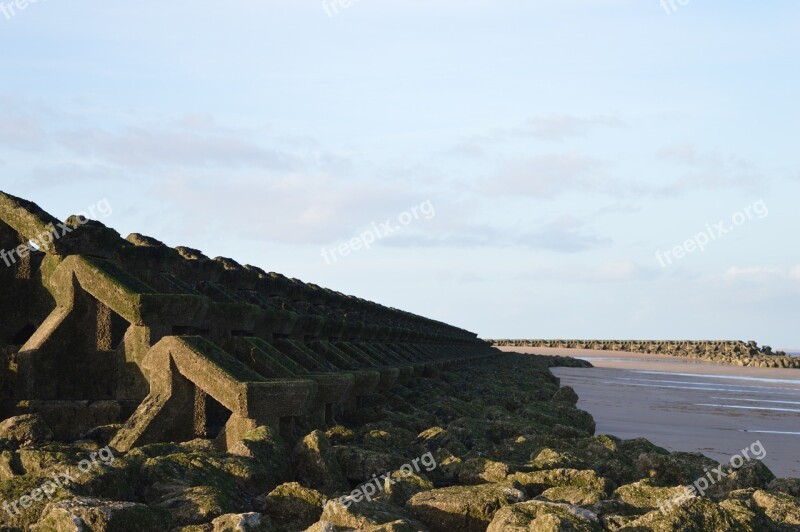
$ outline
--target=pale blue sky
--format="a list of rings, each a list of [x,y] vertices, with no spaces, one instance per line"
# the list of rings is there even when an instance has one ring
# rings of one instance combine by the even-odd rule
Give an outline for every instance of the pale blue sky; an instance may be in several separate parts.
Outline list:
[[[784,0],[766,3],[690,1],[670,14],[656,1],[594,0],[461,1],[357,0],[330,18],[319,1],[117,2],[40,0],[8,18],[0,15],[0,189],[31,199],[61,218],[108,197],[115,213],[103,221],[123,233],[142,232],[172,245],[186,245],[469,328],[484,337],[722,338],[752,339],[781,348],[800,348],[797,303],[800,292],[800,256],[797,251],[800,141],[800,3]],[[331,248],[429,200],[437,215],[416,220],[367,250],[358,250],[330,265],[322,258],[321,248]],[[662,268],[655,252],[669,250],[723,219],[727,224],[749,206],[752,218],[698,250]]]

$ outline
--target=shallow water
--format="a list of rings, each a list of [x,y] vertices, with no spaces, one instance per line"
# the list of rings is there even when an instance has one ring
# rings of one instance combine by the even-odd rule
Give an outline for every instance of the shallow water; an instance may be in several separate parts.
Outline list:
[[[698,451],[724,463],[757,440],[762,443],[767,452],[763,462],[778,476],[800,477],[800,407],[800,369],[747,368],[659,355],[642,355],[585,350],[552,350],[536,348],[531,352],[546,354],[575,355],[591,362],[595,368],[554,368],[553,372],[561,379],[563,385],[571,385],[580,396],[579,407],[591,413],[596,421],[598,434],[606,433],[625,438],[645,437],[655,443],[672,451]]]

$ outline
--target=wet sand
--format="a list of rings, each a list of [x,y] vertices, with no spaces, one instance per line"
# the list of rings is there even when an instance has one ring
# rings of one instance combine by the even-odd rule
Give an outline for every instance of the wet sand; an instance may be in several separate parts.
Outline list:
[[[644,437],[671,451],[698,451],[723,463],[758,440],[766,448],[765,464],[779,477],[800,477],[800,369],[745,368],[667,356],[578,349],[540,348],[501,348],[506,351],[571,356],[591,361],[595,368],[554,368],[553,372],[562,380],[562,384],[572,386],[580,396],[579,407],[589,412],[596,421],[598,434],[607,433],[626,439]]]

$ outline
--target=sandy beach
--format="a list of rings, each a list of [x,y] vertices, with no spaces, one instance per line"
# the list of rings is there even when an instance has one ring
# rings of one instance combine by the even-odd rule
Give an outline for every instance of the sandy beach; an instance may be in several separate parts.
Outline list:
[[[580,397],[578,406],[592,414],[597,424],[597,433],[612,434],[622,438],[644,437],[671,451],[698,451],[724,463],[758,439],[768,451],[764,461],[778,477],[800,477],[800,370],[786,369],[745,368],[666,356],[593,350],[545,348],[501,348],[505,351],[573,356],[589,360],[595,367],[590,369],[554,368],[553,372],[562,380],[562,384],[572,386]]]

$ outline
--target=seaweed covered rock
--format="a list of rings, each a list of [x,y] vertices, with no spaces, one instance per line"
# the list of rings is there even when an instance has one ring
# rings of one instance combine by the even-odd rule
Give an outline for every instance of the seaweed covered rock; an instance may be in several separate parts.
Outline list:
[[[484,531],[500,508],[526,500],[523,492],[507,483],[502,484],[485,484],[477,486],[457,486],[437,489],[416,494],[407,501],[406,506],[412,516],[422,522],[433,532],[446,532],[454,530],[460,530],[480,532]]]
[[[268,519],[256,512],[250,512],[238,514],[226,514],[215,518],[212,522],[212,528],[213,532],[272,532],[274,529]]]
[[[42,417],[38,414],[26,414],[17,416],[9,417],[0,423],[0,439],[4,439],[20,446],[25,446],[37,443],[41,443],[53,439],[53,432]]]
[[[767,489],[771,491],[776,491],[795,497],[800,497],[800,479],[792,478],[776,478],[769,483]]]
[[[766,488],[776,477],[763,462],[759,460],[748,460],[742,464],[739,468],[733,469],[729,466],[725,466],[721,470],[726,475],[723,479],[712,486],[708,491],[710,495],[718,500],[724,498],[727,493],[738,490],[750,488]]]
[[[237,503],[237,501],[223,490],[215,486],[197,486],[193,487],[181,487],[168,494],[158,503],[153,506],[169,511],[173,525],[189,525],[205,523],[224,514],[235,513],[242,509],[242,505]]]
[[[305,436],[295,447],[292,453],[292,458],[298,479],[303,484],[314,488],[327,495],[348,491],[349,486],[335,455],[324,432],[317,430]]]
[[[605,497],[608,490],[609,482],[590,470],[555,469],[524,473],[517,473],[508,477],[513,484],[523,490],[528,497],[537,497],[552,501],[566,502],[571,504],[589,506],[598,502]]]
[[[296,482],[292,482],[279,485],[267,495],[264,503],[265,513],[271,517],[277,529],[289,531],[305,529],[320,519],[323,510],[324,496],[318,491],[304,487]]]
[[[637,475],[641,478],[652,478],[657,485],[666,486],[687,485],[704,476],[711,470],[720,466],[717,462],[699,453],[676,452],[671,454],[651,453],[641,453],[634,462]]]
[[[753,500],[761,512],[773,522],[781,526],[785,529],[800,529],[800,502],[798,499],[785,494],[760,490],[756,490],[752,496]]]
[[[390,502],[399,506],[404,506],[409,499],[417,493],[434,489],[433,483],[426,479],[416,474],[405,471],[394,471],[384,481],[384,491]]]
[[[559,531],[594,532],[602,529],[596,515],[589,511],[569,504],[533,500],[504,507],[497,512],[485,532],[518,532],[541,531]]]
[[[576,468],[585,465],[585,462],[573,453],[569,451],[559,452],[546,446],[545,448],[532,453],[529,464],[532,468],[541,469]]]
[[[551,401],[567,403],[573,405],[577,404],[579,398],[577,394],[572,387],[568,386],[563,386],[556,392]]]
[[[660,507],[666,504],[670,501],[675,501],[680,499],[686,495],[686,490],[685,486],[667,487],[656,486],[652,479],[645,479],[640,481],[622,486],[616,489],[613,494],[613,498],[640,511],[649,511]]]
[[[231,454],[251,459],[258,465],[267,485],[276,485],[281,482],[289,479],[291,465],[289,457],[289,447],[275,430],[268,426],[260,426],[245,434],[241,441],[234,445],[230,451]]]
[[[458,478],[460,483],[466,485],[474,485],[487,483],[500,482],[505,480],[509,473],[509,468],[508,464],[482,458],[474,458],[465,461],[460,469]]]
[[[617,529],[620,532],[638,532],[644,530],[650,530],[658,532],[685,531],[721,531],[726,530],[737,531],[745,529],[743,524],[737,520],[733,513],[705,498],[694,497],[679,505],[674,505],[666,508],[654,510],[640,517]]]
[[[424,530],[423,526],[412,518],[407,511],[394,505],[377,501],[359,500],[347,496],[343,504],[340,500],[329,501],[326,505],[318,524],[318,530],[326,525],[346,530],[386,530],[407,531]]]
[[[81,531],[104,532],[108,531],[129,532],[136,532],[144,530],[165,530],[169,527],[170,519],[168,512],[137,503],[86,498],[75,498],[48,504],[37,524],[31,527],[32,531],[40,532],[61,531]]]
[[[398,468],[403,464],[402,458],[394,454],[367,450],[352,446],[338,446],[333,448],[334,455],[345,477],[349,481],[357,483],[368,481],[373,475],[380,475]]]
[[[50,497],[45,496],[31,497],[35,490],[40,489],[49,481],[54,480],[50,477],[41,477],[33,475],[24,475],[0,481],[0,501],[2,501],[4,511],[0,511],[0,525],[23,530],[35,523],[40,517],[47,504],[51,501],[55,502],[69,497],[70,495],[67,491],[60,489],[52,490],[49,485]]]

